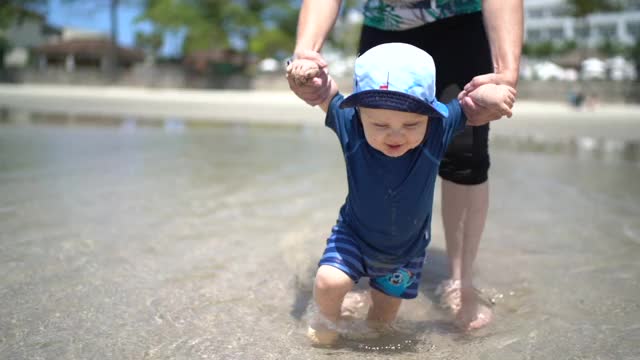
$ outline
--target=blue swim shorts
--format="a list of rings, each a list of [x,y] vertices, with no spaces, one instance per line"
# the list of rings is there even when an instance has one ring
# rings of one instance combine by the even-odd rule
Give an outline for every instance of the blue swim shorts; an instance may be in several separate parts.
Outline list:
[[[339,269],[349,276],[356,284],[361,277],[369,277],[370,286],[390,296],[406,299],[412,299],[417,296],[425,255],[418,256],[403,264],[385,264],[365,257],[361,252],[355,234],[343,225],[339,224],[333,227],[331,236],[327,240],[326,248],[318,266],[325,265],[331,266]]]

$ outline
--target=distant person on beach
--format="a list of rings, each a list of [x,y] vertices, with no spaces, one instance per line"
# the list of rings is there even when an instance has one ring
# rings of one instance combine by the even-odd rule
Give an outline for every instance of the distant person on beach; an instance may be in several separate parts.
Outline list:
[[[367,319],[372,328],[384,327],[395,319],[402,300],[416,298],[430,233],[434,188],[440,162],[452,137],[467,125],[479,126],[506,115],[510,117],[516,91],[508,85],[485,84],[470,92],[461,91],[457,98],[445,105],[436,99],[435,65],[431,56],[419,48],[403,43],[389,43],[373,47],[355,61],[354,93],[345,98],[339,92],[336,84],[330,76],[326,78],[330,87],[328,97],[319,105],[326,114],[325,125],[333,130],[339,138],[347,169],[348,195],[327,243],[316,274],[313,296],[321,316],[310,324],[308,335],[315,344],[329,345],[338,339],[338,322],[344,297],[362,277],[368,277],[372,302]],[[300,84],[313,80],[321,70],[313,60],[297,59],[287,66],[287,77]],[[480,106],[483,116],[474,117]]]
[[[462,89],[469,92],[483,84],[504,84],[516,88],[523,37],[523,0],[366,0],[362,9],[364,19],[360,37],[359,54],[382,43],[399,42],[411,44],[429,53],[438,65],[437,97],[442,100],[449,94],[456,94]],[[463,330],[477,329],[490,323],[492,316],[491,308],[482,305],[473,284],[473,268],[484,228],[489,206],[489,124],[481,126],[468,126],[452,140],[440,164],[442,217],[450,277],[441,283],[436,292],[440,297],[440,302],[455,318],[456,325]],[[304,0],[300,8],[294,57],[313,60],[326,69],[327,64],[320,52],[339,15],[342,0]],[[326,100],[330,90],[323,72],[318,77],[302,86],[290,80],[288,85],[295,94],[310,105],[316,105]],[[474,116],[483,116],[481,111]]]
[[[570,89],[568,98],[570,105],[576,109],[581,109],[583,105],[585,100],[585,96],[583,92],[580,88],[575,88],[571,90]]]

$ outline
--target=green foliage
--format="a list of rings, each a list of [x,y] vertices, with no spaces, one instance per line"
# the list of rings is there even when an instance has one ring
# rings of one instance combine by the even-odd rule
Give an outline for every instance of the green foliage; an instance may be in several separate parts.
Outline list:
[[[558,52],[558,47],[552,42],[548,41],[546,42],[534,43],[532,44],[528,43],[524,44],[523,49],[523,54],[533,57],[539,58],[543,57],[547,57]]]
[[[592,13],[599,12],[607,12],[621,10],[622,6],[620,1],[612,0],[567,0],[567,4],[570,10],[571,15],[578,17],[584,17]]]
[[[281,59],[288,57],[292,53],[294,44],[293,43],[293,39],[290,33],[285,32],[280,29],[270,29],[263,32],[258,36],[253,37],[250,39],[248,48],[249,52],[256,55],[261,58],[274,57]]]
[[[135,42],[137,47],[142,49],[148,54],[157,55],[163,45],[164,41],[164,37],[161,31],[153,31],[149,33],[139,32],[135,33]]]
[[[566,54],[578,48],[577,43],[572,40],[562,42],[553,42],[549,41],[540,43],[525,43],[523,47],[523,54],[529,56],[536,58],[547,57],[553,55],[561,55]]]
[[[578,48],[577,43],[577,42],[573,40],[569,40],[557,45],[557,49],[558,53],[563,54],[570,52]]]
[[[0,69],[4,69],[4,57],[6,52],[11,48],[11,44],[5,36],[5,31],[11,26],[14,21],[19,21],[32,16],[38,16],[43,12],[48,0],[0,0]]]
[[[216,49],[227,49],[231,48],[243,52],[249,52],[262,57],[271,56],[279,52],[291,52],[294,45],[298,11],[295,0],[185,0],[181,1],[169,0],[147,0],[147,6],[139,21],[149,21],[162,31],[186,31],[186,37],[183,46],[183,52],[187,54],[194,51]]]
[[[12,21],[20,19],[31,15],[35,13],[42,13],[46,7],[47,3],[47,0],[0,0],[0,30],[6,29]]]
[[[606,41],[601,42],[597,48],[599,52],[609,57],[617,55],[623,55],[625,52],[625,47],[623,44],[612,41],[609,39],[604,40]]]

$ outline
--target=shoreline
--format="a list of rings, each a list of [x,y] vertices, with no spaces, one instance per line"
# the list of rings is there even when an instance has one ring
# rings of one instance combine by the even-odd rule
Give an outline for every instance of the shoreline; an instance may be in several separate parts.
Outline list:
[[[161,124],[171,121],[187,124],[225,124],[229,123],[267,125],[324,126],[324,114],[320,109],[309,106],[289,91],[277,90],[207,90],[80,86],[21,84],[0,84],[0,109],[10,110],[21,121],[29,121],[31,114],[71,116],[82,122],[82,116],[110,117],[123,120],[131,119]],[[549,145],[565,147],[570,146],[596,151],[630,151],[640,153],[640,105],[602,104],[591,110],[575,110],[565,103],[518,100],[514,107],[514,116],[510,119],[505,118],[491,124],[491,139],[502,143],[520,145]]]

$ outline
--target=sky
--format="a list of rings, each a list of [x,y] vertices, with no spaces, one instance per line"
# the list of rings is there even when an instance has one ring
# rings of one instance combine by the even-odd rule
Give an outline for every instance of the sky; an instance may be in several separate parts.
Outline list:
[[[62,0],[49,0],[47,18],[49,23],[57,27],[67,27],[82,30],[86,30],[100,32],[108,35],[110,32],[109,1],[104,0],[100,1],[87,1],[65,2]],[[135,33],[138,31],[149,31],[152,27],[148,24],[137,24],[134,19],[141,13],[142,9],[131,5],[120,5],[118,12],[118,21],[119,25],[118,38],[118,44],[125,46],[133,46],[135,43]],[[179,36],[169,36],[165,41],[165,45],[162,51],[163,55],[172,55],[178,53],[180,48],[181,40]]]

